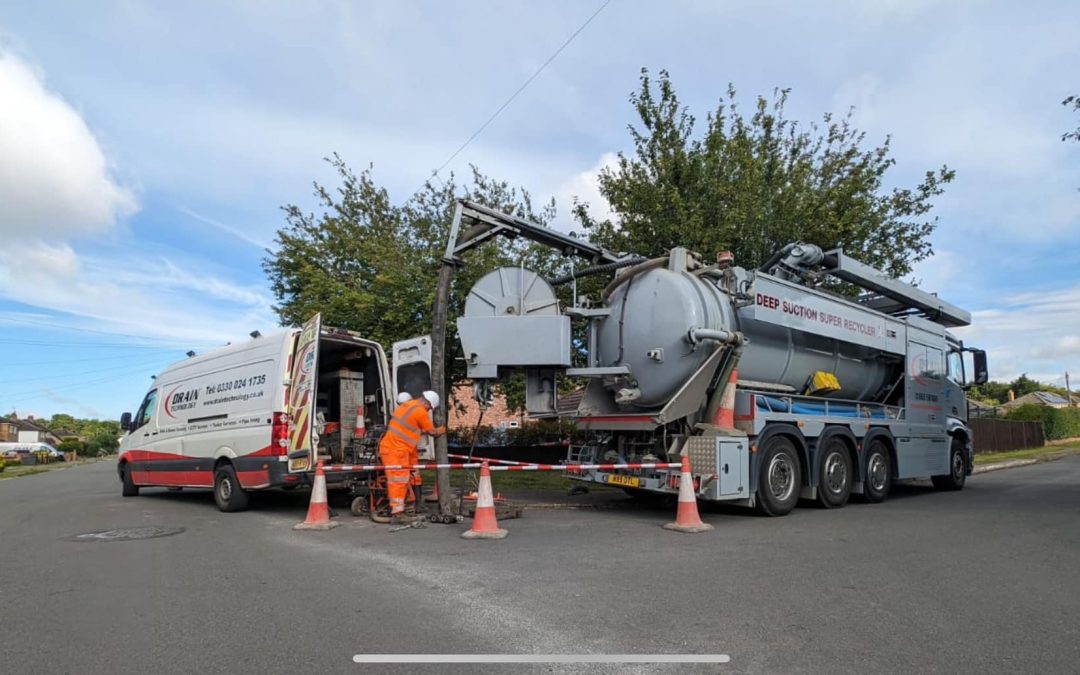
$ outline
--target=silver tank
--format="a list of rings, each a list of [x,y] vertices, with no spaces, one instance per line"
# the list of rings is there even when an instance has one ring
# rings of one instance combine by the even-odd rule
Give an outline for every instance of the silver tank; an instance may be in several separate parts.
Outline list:
[[[786,385],[801,393],[813,372],[824,371],[836,374],[842,388],[830,397],[859,400],[872,396],[885,386],[892,372],[890,365],[877,360],[874,350],[815,334],[754,320],[732,307],[729,297],[712,283],[683,270],[660,268],[642,273],[617,288],[607,302],[613,311],[597,327],[598,366],[628,365],[641,393],[630,405],[639,408],[662,407],[701,365],[712,351],[708,342],[694,350],[686,337],[693,328],[740,330],[748,340],[738,366],[740,380]]]

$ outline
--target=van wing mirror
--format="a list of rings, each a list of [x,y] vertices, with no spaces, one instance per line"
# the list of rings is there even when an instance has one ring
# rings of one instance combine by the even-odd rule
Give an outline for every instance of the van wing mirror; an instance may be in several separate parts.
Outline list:
[[[120,426],[122,430],[126,431],[130,431],[132,426],[132,413],[128,412],[124,412],[121,416],[120,421]]]

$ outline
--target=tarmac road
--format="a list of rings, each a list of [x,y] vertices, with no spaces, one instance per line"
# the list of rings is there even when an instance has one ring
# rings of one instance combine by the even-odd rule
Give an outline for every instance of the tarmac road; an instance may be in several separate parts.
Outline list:
[[[505,522],[511,537],[501,541],[462,541],[463,524],[394,533],[343,512],[344,526],[328,532],[294,532],[291,528],[305,513],[307,494],[262,494],[248,513],[224,514],[215,510],[208,492],[145,490],[141,498],[122,498],[112,462],[0,481],[0,671],[8,673],[207,673],[508,672],[500,666],[362,666],[351,662],[355,653],[631,653],[728,654],[727,666],[520,666],[521,672],[1076,672],[1080,654],[1080,456],[973,477],[961,493],[938,493],[920,486],[898,487],[884,505],[853,504],[834,512],[802,507],[786,518],[763,519],[735,509],[702,513],[717,530],[696,536],[662,531],[672,513],[632,506],[596,511],[527,511],[524,518]],[[144,525],[185,530],[172,536],[132,541],[73,541],[74,534]]]

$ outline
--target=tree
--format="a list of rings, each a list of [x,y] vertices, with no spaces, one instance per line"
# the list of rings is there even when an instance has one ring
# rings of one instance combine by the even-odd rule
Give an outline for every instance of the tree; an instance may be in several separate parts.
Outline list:
[[[1074,95],[1068,97],[1062,101],[1062,105],[1068,108],[1070,105],[1075,112],[1080,112],[1080,96]],[[1068,141],[1073,141],[1080,142],[1080,125],[1074,130],[1066,133],[1062,135],[1061,139],[1063,142]]]
[[[629,96],[641,123],[629,128],[635,151],[619,155],[617,167],[600,171],[600,191],[617,215],[616,221],[594,221],[584,203],[576,204],[575,215],[598,243],[614,249],[656,256],[675,246],[685,246],[710,257],[720,251],[732,250],[739,265],[758,267],[777,249],[792,241],[805,241],[827,248],[843,247],[848,253],[897,277],[911,273],[913,264],[933,254],[929,239],[937,220],[928,216],[932,201],[955,176],[947,166],[927,173],[915,188],[884,189],[885,174],[894,165],[888,137],[881,146],[864,150],[865,134],[853,127],[851,113],[839,120],[826,113],[822,125],[802,126],[784,115],[790,89],[775,90],[771,101],[758,96],[753,114],[746,118],[737,106],[735,89],[729,85],[727,96],[707,118],[703,135],[695,136],[695,119],[679,101],[668,73],[662,70],[656,83],[643,68],[639,91]]]
[[[262,263],[277,301],[274,309],[283,325],[297,326],[321,311],[326,324],[353,330],[383,345],[430,332],[436,282],[446,245],[456,198],[463,197],[544,225],[555,215],[554,200],[537,207],[528,193],[486,176],[473,166],[471,183],[459,185],[453,176],[439,186],[429,182],[404,204],[394,205],[388,191],[376,183],[371,166],[357,175],[338,154],[326,159],[336,170],[341,185],[332,190],[316,183],[314,188],[322,213],[306,213],[293,204],[284,206],[286,226],[277,231],[278,251],[269,251]],[[456,273],[450,301],[447,346],[452,350],[458,344],[455,321],[463,310],[465,295],[480,276],[502,265],[523,264],[541,274],[553,273],[560,265],[557,254],[529,243],[497,240],[470,252]],[[450,358],[448,376],[453,383],[465,376],[463,362]],[[516,396],[508,403],[517,408],[524,403]]]

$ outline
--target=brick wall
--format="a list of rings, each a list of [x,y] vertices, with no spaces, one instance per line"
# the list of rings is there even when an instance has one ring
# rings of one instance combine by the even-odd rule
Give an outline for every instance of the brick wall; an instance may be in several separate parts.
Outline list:
[[[463,384],[455,387],[451,395],[451,404],[448,409],[450,429],[471,429],[475,427],[480,414],[480,407],[473,397],[471,384]],[[525,418],[523,413],[511,413],[507,410],[505,396],[495,394],[492,406],[484,412],[483,424],[498,429],[503,422],[509,427],[511,422],[522,423]]]

